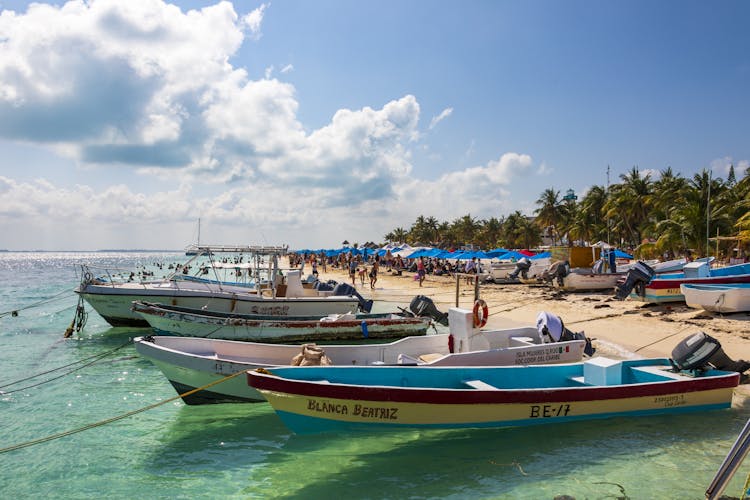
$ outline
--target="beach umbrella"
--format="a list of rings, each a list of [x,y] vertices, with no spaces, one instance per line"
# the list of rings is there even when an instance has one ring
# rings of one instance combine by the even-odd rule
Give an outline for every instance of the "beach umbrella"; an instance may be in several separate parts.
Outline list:
[[[528,258],[531,260],[539,259],[543,258],[547,258],[551,257],[551,252],[547,251],[548,252],[543,252],[530,257]]]
[[[506,253],[510,250],[499,248],[485,252],[488,258],[493,258]]]
[[[510,251],[497,257],[496,258],[500,260],[511,260],[513,259],[518,260],[525,257],[529,257],[525,254],[520,252],[514,251]]]

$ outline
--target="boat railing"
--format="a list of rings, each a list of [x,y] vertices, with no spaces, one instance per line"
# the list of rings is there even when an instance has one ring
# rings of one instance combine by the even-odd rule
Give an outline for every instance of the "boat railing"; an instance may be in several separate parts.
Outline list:
[[[732,447],[717,472],[705,493],[706,499],[713,500],[718,499],[722,494],[727,485],[734,475],[744,460],[750,449],[750,418],[746,423]]]
[[[90,284],[94,283],[100,285],[110,285],[114,287],[118,284],[127,283],[141,283],[152,282],[161,278],[144,276],[130,269],[109,268],[92,266],[88,264],[81,264],[81,275],[80,277],[82,285]]]

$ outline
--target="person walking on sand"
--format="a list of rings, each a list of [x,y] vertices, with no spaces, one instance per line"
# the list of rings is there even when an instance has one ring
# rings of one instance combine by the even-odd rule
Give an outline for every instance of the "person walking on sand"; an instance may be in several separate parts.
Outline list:
[[[424,258],[420,256],[418,261],[417,264],[417,273],[419,282],[419,286],[421,287],[423,286],[423,282],[425,278],[426,272],[424,261]]]
[[[349,273],[352,285],[356,285],[355,280],[357,269],[357,263],[356,259],[352,256],[351,257],[350,255],[348,267],[349,265]]]
[[[370,279],[370,283],[371,289],[374,289],[375,285],[377,281],[377,276],[379,268],[379,256],[376,256],[369,274]]]

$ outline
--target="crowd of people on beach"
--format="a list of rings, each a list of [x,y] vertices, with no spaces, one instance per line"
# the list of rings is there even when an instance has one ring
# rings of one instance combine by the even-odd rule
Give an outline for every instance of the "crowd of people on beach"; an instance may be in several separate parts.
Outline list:
[[[317,279],[319,266],[325,273],[328,265],[335,269],[348,270],[349,277],[352,285],[356,285],[357,279],[363,287],[369,279],[370,288],[375,288],[379,272],[387,272],[399,276],[405,273],[414,273],[415,278],[421,287],[427,275],[442,276],[454,276],[458,273],[463,274],[475,274],[482,273],[482,264],[478,259],[473,258],[464,262],[446,259],[418,257],[409,259],[405,259],[399,255],[393,256],[389,250],[383,255],[374,254],[366,257],[352,252],[344,252],[334,256],[328,256],[325,252],[315,253],[290,254],[290,267],[302,266],[306,264],[310,266],[312,275]]]

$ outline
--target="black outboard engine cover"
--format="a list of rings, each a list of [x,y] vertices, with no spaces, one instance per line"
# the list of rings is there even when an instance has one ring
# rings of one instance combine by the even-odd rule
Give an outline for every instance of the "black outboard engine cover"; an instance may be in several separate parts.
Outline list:
[[[559,285],[562,286],[564,283],[563,279],[569,272],[569,263],[566,259],[565,261],[557,261],[553,263],[545,270],[543,272],[541,276],[542,280],[551,283],[556,279]]]
[[[538,316],[536,325],[538,332],[545,343],[550,343],[577,340],[585,340],[584,354],[591,356],[594,354],[595,350],[590,339],[582,332],[573,332],[565,327],[561,318],[551,313],[542,311]]]
[[[330,281],[324,282],[316,281],[313,286],[313,288],[319,291],[330,291],[334,290],[334,289],[337,284],[337,282],[332,280],[328,280]]]
[[[332,296],[352,296],[357,298],[359,302],[359,307],[362,311],[367,313],[371,312],[373,304],[373,300],[367,300],[359,294],[353,286],[347,283],[338,283],[333,289]]]
[[[642,261],[637,261],[635,265],[629,270],[623,283],[617,283],[615,291],[615,297],[620,300],[627,298],[631,291],[636,288],[637,293],[642,296],[644,294],[643,287],[650,282],[654,275],[656,274],[653,268],[652,268]]]
[[[519,274],[524,278],[522,279],[528,279],[528,271],[531,266],[531,261],[527,258],[523,256],[516,264],[514,271],[508,275],[509,278],[514,279],[518,278]]]
[[[436,307],[431,299],[423,295],[417,295],[411,300],[409,308],[414,315],[418,317],[428,317],[432,318],[439,323],[445,326],[448,326],[448,314],[440,312]]]
[[[670,361],[675,370],[705,370],[713,367],[719,370],[732,371],[742,373],[750,368],[750,363],[743,360],[735,361],[729,358],[723,350],[719,341],[703,332],[699,332],[683,340],[673,349]]]

